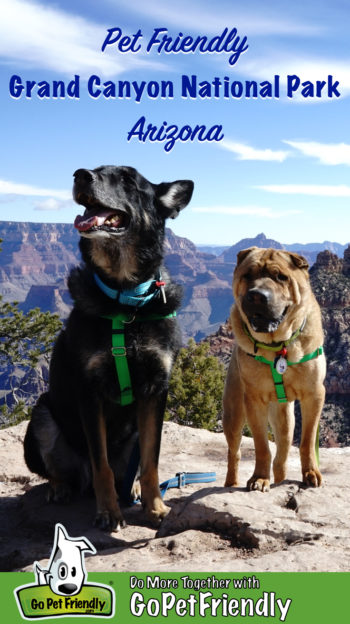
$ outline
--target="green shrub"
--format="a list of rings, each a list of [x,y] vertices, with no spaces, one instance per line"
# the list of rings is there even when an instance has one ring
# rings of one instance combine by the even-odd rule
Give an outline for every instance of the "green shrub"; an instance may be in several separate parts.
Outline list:
[[[194,340],[190,338],[187,348],[182,348],[175,364],[170,382],[167,408],[165,416],[165,420],[172,420],[180,424],[212,430],[217,429],[217,421],[222,415],[222,399],[225,376],[224,366],[216,357],[209,355],[209,345],[205,343],[196,344]]]

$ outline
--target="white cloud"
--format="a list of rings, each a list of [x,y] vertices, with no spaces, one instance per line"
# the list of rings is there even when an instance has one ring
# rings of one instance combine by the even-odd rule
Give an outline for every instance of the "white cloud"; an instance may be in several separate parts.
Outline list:
[[[331,144],[327,144],[315,142],[291,141],[284,141],[284,142],[299,151],[306,156],[312,156],[317,158],[322,164],[331,165],[350,165],[350,145],[345,143]]]
[[[142,66],[160,66],[135,57],[136,55],[117,55],[114,50],[101,53],[101,46],[107,34],[106,25],[99,25],[77,15],[71,14],[43,3],[20,0],[2,0],[1,5],[0,36],[0,55],[8,62],[20,62],[22,66],[45,68],[70,75],[77,73],[85,77],[93,73],[97,73],[103,76],[114,76],[123,71],[137,65]]]
[[[218,144],[221,147],[238,155],[239,160],[247,160],[270,161],[274,161],[283,162],[288,156],[290,152],[284,151],[280,151],[268,149],[258,149],[245,144],[240,143],[225,139]]]
[[[25,184],[16,183],[9,181],[4,180],[0,180],[0,194],[17,195],[26,196],[47,197],[54,198],[65,201],[71,199],[72,195],[71,191],[63,190],[56,190],[41,188]]]
[[[292,210],[276,211],[268,207],[256,206],[213,206],[209,207],[192,207],[193,212],[201,213],[220,214],[236,216],[252,216],[272,219],[284,217],[288,215],[301,214],[301,210]]]
[[[57,211],[61,210],[65,208],[72,203],[70,200],[60,200],[52,198],[48,198],[48,199],[42,201],[35,204],[34,209],[34,210],[39,211]]]
[[[283,185],[270,185],[256,186],[255,188],[273,193],[284,194],[296,194],[313,196],[338,197],[350,197],[350,186],[344,185],[320,185],[298,184],[287,184]]]
[[[237,72],[244,75],[259,80],[268,80],[272,81],[274,75],[280,75],[281,85],[285,87],[287,80],[287,76],[298,76],[301,82],[298,91],[296,91],[290,101],[301,101],[305,103],[328,102],[333,102],[338,99],[337,97],[327,98],[327,83],[321,92],[321,97],[301,97],[300,93],[302,88],[301,84],[306,81],[310,81],[316,85],[316,81],[328,81],[328,75],[333,76],[333,82],[339,81],[338,89],[342,97],[350,94],[350,61],[345,58],[340,59],[329,57],[310,57],[308,58],[306,54],[302,57],[291,54],[284,53],[280,50],[278,54],[274,53],[269,53],[262,55],[254,60],[252,57],[243,56],[241,62],[237,68]]]
[[[202,3],[198,3],[192,7],[188,0],[179,0],[175,3],[167,3],[156,0],[132,0],[119,0],[119,4],[123,5],[130,11],[147,16],[150,20],[156,18],[158,24],[170,24],[178,27],[183,32],[185,27],[196,32],[218,34],[229,26],[236,27],[239,35],[268,36],[274,34],[279,36],[284,35],[312,36],[322,34],[324,28],[314,24],[297,21],[289,16],[284,19],[276,18],[273,9],[268,13],[268,7],[264,6],[261,11],[251,10],[243,10],[232,3],[232,9],[231,14],[227,9],[219,12],[217,6],[213,4],[214,10],[210,11]],[[107,0],[108,4],[114,5],[115,0]]]

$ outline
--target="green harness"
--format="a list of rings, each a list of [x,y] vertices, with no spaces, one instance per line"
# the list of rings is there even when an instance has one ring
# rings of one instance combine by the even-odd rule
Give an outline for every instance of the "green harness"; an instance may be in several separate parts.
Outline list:
[[[123,406],[129,405],[135,400],[133,393],[125,343],[125,325],[137,322],[160,320],[172,318],[176,317],[176,311],[167,315],[155,314],[143,315],[135,314],[130,319],[130,314],[122,313],[115,315],[102,316],[112,321],[112,346],[111,350],[114,357],[117,375],[120,387],[120,398],[118,402]]]
[[[267,359],[262,356],[257,356],[252,356],[256,360],[263,363],[268,364],[270,367],[275,388],[278,402],[281,403],[288,403],[283,382],[283,374],[279,373],[276,369],[276,362],[279,358],[278,357],[273,361]],[[306,362],[316,358],[323,353],[323,346],[316,348],[312,353],[308,354],[303,357],[297,362],[292,362],[286,359],[285,361],[288,366],[292,366]],[[319,424],[317,428],[315,447],[315,451],[317,463],[319,466]]]
[[[254,355],[256,356],[252,356],[255,360],[269,365],[271,370],[273,380],[275,387],[278,402],[283,403],[288,402],[286,395],[284,386],[283,381],[283,374],[279,373],[276,367],[276,362],[279,358],[278,357],[273,361],[267,359],[262,356]],[[323,353],[323,347],[321,346],[316,349],[311,353],[304,356],[297,362],[293,362],[285,359],[287,366],[292,366],[306,362],[316,358]]]
[[[288,402],[283,382],[283,375],[288,366],[292,366],[306,362],[316,358],[323,353],[323,347],[321,346],[316,349],[311,353],[304,356],[297,362],[293,362],[286,359],[287,351],[287,346],[294,342],[302,332],[306,324],[306,320],[305,318],[300,328],[294,332],[290,338],[278,344],[274,343],[269,344],[257,342],[250,333],[247,326],[244,323],[243,328],[245,333],[254,345],[254,354],[246,354],[258,361],[267,364],[270,366],[272,376],[275,387],[278,402],[283,403]],[[258,348],[275,352],[277,357],[272,361],[262,356],[256,355]]]
[[[306,362],[316,358],[324,352],[323,346],[316,348],[312,353],[304,355],[298,362],[292,362],[286,358],[287,352],[287,347],[298,337],[305,327],[306,318],[301,327],[293,333],[289,339],[279,344],[267,344],[257,342],[251,335],[246,325],[243,326],[244,332],[254,344],[254,354],[246,354],[258,361],[270,366],[272,376],[275,388],[278,403],[286,403],[288,402],[283,381],[283,375],[288,366],[292,366]],[[256,352],[258,348],[276,352],[276,358],[272,361],[262,356],[256,355]],[[319,425],[318,425],[316,437],[315,450],[317,463],[319,466]],[[283,360],[283,372],[279,372],[277,368],[280,360]]]

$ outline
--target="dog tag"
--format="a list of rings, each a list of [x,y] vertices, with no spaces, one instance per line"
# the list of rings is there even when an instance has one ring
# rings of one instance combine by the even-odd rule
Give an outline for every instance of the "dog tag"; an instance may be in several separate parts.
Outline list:
[[[284,357],[280,356],[275,360],[274,365],[274,366],[276,370],[279,374],[283,375],[287,369],[288,366],[287,361]]]
[[[167,301],[165,291],[165,282],[163,281],[156,281],[156,286],[160,289],[164,305]]]

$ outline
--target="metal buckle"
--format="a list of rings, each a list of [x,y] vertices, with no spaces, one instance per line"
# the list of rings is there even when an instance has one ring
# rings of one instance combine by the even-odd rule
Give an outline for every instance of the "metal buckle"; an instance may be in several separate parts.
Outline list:
[[[177,474],[176,472],[176,477],[178,477],[178,488],[184,487],[186,484],[186,473],[184,472],[178,472]]]
[[[128,319],[130,320],[122,320],[123,324],[129,324],[133,323],[136,317],[135,313],[134,315],[133,315]]]
[[[127,354],[125,346],[113,346],[111,349],[112,355],[115,357],[126,357]]]

